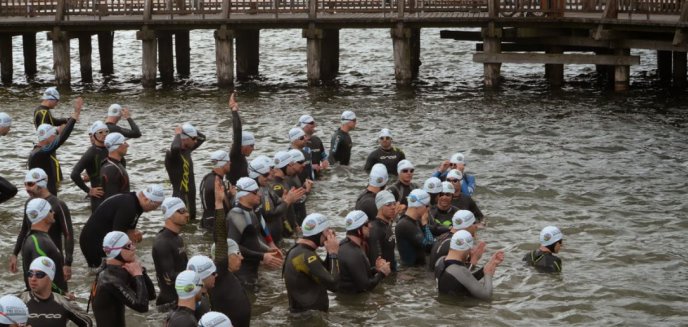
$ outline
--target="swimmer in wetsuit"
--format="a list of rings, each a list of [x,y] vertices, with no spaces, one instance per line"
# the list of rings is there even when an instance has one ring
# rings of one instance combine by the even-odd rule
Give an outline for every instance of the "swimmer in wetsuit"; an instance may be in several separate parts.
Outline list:
[[[369,180],[368,185],[366,188],[358,197],[355,204],[355,209],[365,212],[370,222],[376,217],[378,209],[375,202],[375,198],[377,193],[384,189],[389,179],[386,167],[382,164],[375,164],[369,174]]]
[[[15,196],[17,192],[17,188],[4,178],[0,177],[0,204],[10,199]],[[3,112],[0,112],[0,136],[6,136],[9,132],[11,128],[12,119],[9,115]]]
[[[336,291],[340,283],[340,269],[338,259],[339,243],[334,232],[330,229],[328,220],[324,215],[317,213],[312,213],[305,218],[301,227],[303,231],[303,237],[298,239],[296,243],[289,251],[284,261],[283,274],[289,302],[289,308],[292,313],[298,313],[313,310],[328,311],[329,305],[327,290]],[[327,255],[325,262],[314,252],[319,247],[324,245]]]
[[[293,186],[289,183],[290,179],[288,173],[293,172],[292,159],[288,151],[278,151],[273,158],[272,180],[270,186],[272,194],[284,199],[291,193],[294,198],[301,199],[306,193],[305,188]],[[283,215],[279,216],[276,210],[273,211],[273,214],[266,217],[267,223],[275,244],[279,244],[283,237],[288,237],[292,236],[298,225],[296,221],[296,214],[294,210],[294,202],[288,205]]]
[[[66,327],[68,322],[70,321],[79,327],[91,327],[93,324],[90,317],[81,310],[76,303],[68,300],[61,295],[53,292],[51,285],[55,276],[56,266],[52,259],[44,255],[33,260],[28,271],[29,290],[22,293],[21,298],[26,304],[30,312],[28,325],[39,327],[43,326]]]
[[[464,155],[461,153],[455,153],[447,160],[441,163],[437,170],[433,173],[432,177],[437,177],[444,181],[447,177],[448,172],[450,169],[454,169],[458,170],[461,174],[461,192],[469,196],[473,196],[476,186],[475,177],[465,172],[465,167],[466,161]],[[459,185],[454,185],[457,187]]]
[[[177,296],[176,307],[170,311],[164,321],[163,326],[170,327],[196,327],[198,323],[196,316],[196,304],[201,298],[203,285],[199,274],[192,270],[184,270],[177,275],[175,280],[174,287]]]
[[[400,161],[397,165],[396,169],[398,176],[398,180],[394,184],[387,188],[394,196],[397,201],[404,205],[408,205],[406,198],[414,188],[415,189],[419,187],[414,183],[412,181],[415,170],[415,168],[411,161],[405,159]]]
[[[364,212],[359,210],[355,210],[346,215],[345,224],[347,232],[347,237],[340,244],[338,255],[340,263],[340,284],[337,292],[348,293],[359,293],[369,291],[375,288],[382,279],[391,273],[390,263],[378,256],[375,260],[375,265],[373,269],[364,250],[366,246],[369,235],[370,225],[368,218]]]
[[[48,233],[53,243],[57,248],[63,257],[65,280],[71,279],[71,268],[73,259],[74,241],[74,236],[71,215],[70,211],[65,202],[50,193],[47,189],[47,176],[43,170],[39,168],[35,168],[26,173],[25,179],[25,189],[31,198],[26,201],[24,208],[26,209],[29,202],[35,198],[40,198],[49,202],[54,215],[55,222],[50,226]],[[20,252],[30,231],[32,224],[26,214],[24,214],[20,231],[17,236],[13,252],[10,258],[10,272],[17,272],[17,256]]]
[[[451,205],[452,197],[454,193],[454,187],[448,182],[442,182],[442,190],[438,195],[436,204],[431,206],[428,213],[429,215],[429,225],[432,233],[436,237],[445,233],[448,232],[452,225],[452,218],[459,209]]]
[[[469,232],[475,240],[477,236],[477,231],[481,226],[481,225],[470,211],[464,210],[459,210],[453,215],[451,229],[447,232],[437,237],[436,241],[431,250],[428,263],[428,267],[430,271],[434,271],[436,264],[440,258],[447,255],[449,250],[451,237],[459,230],[465,230]],[[477,267],[477,263],[484,252],[486,245],[484,241],[479,241],[477,246],[473,247],[470,251],[469,259],[471,267]]]
[[[430,196],[430,205],[436,205],[439,194],[442,190],[442,183],[440,179],[435,177],[431,177],[426,179],[423,185],[423,190],[427,192]]]
[[[80,236],[80,246],[89,267],[94,268],[99,267],[105,254],[102,249],[98,244],[102,244],[103,239],[108,232],[115,231],[121,231],[127,233],[133,241],[140,242],[142,238],[141,232],[136,229],[139,217],[144,212],[148,212],[157,209],[161,204],[164,199],[164,192],[162,186],[158,185],[151,185],[142,191],[116,195],[103,202],[93,214],[89,217],[82,230]]]
[[[397,243],[397,247],[402,265],[409,267],[426,265],[426,252],[429,252],[434,242],[434,238],[430,230],[428,223],[428,210],[430,203],[430,195],[426,192],[417,188],[411,192],[408,198],[409,207],[406,212],[399,220],[396,225],[395,232]]]
[[[301,151],[303,155],[305,160],[304,164],[304,168],[299,175],[300,182],[304,184],[306,180],[314,180],[315,178],[313,174],[312,161],[312,154],[311,150],[307,145],[308,141],[308,137],[305,133],[301,127],[295,127],[290,130],[288,134],[290,142],[290,149],[293,149]]]
[[[191,153],[203,144],[206,140],[205,135],[198,131],[189,122],[175,128],[175,135],[170,149],[166,152],[165,159],[165,167],[172,185],[173,195],[183,200],[189,212],[190,219],[195,221],[196,215],[196,189],[194,167]]]
[[[200,320],[203,315],[211,310],[209,290],[213,289],[215,285],[217,274],[216,264],[208,257],[203,255],[195,255],[188,260],[186,270],[192,270],[198,273],[202,283],[202,288],[199,300],[196,301],[195,312],[195,319]]]
[[[473,239],[468,231],[462,230],[455,233],[452,237],[450,243],[450,249],[448,255],[440,259],[435,268],[435,276],[439,293],[455,296],[468,296],[484,300],[490,300],[492,296],[492,279],[496,269],[501,264],[505,254],[501,251],[496,252],[482,270],[472,274],[465,263],[470,251],[474,244]],[[478,280],[482,278],[482,282]]]
[[[103,195],[100,203],[115,195],[127,193],[130,191],[130,185],[128,173],[123,163],[123,159],[128,151],[129,145],[122,134],[116,133],[109,133],[105,139],[104,145],[109,151],[108,157],[102,162],[101,171],[101,180],[103,187]]]
[[[81,189],[85,192],[90,199],[91,205],[91,213],[93,213],[102,200],[104,192],[102,187],[101,168],[102,163],[108,156],[109,152],[104,143],[105,139],[109,132],[107,127],[102,121],[95,121],[89,129],[89,136],[92,142],[92,146],[85,152],[77,163],[73,168],[70,176],[73,182]],[[85,169],[90,183],[90,189],[86,184],[81,174]]]
[[[229,100],[229,106],[231,110],[232,118],[232,124],[233,142],[231,146],[229,154],[232,164],[232,168],[226,177],[232,185],[236,184],[239,178],[244,177],[248,177],[248,162],[246,158],[252,153],[255,147],[255,138],[252,133],[242,130],[243,126],[239,115],[238,105],[235,99],[235,93],[232,93]]]
[[[380,147],[370,153],[365,164],[364,169],[369,172],[375,164],[380,163],[384,164],[389,174],[396,176],[397,174],[397,166],[399,162],[405,159],[405,155],[403,151],[393,146],[392,145],[392,135],[389,129],[383,128],[378,135]]]
[[[452,198],[452,205],[460,209],[467,210],[471,211],[475,216],[478,220],[482,222],[484,220],[484,216],[474,200],[468,195],[463,193],[461,185],[463,184],[462,178],[462,174],[459,170],[451,169],[447,175],[447,181],[451,183],[454,186],[455,190],[454,194]]]
[[[217,177],[224,178],[227,173],[229,173],[231,165],[229,156],[227,152],[222,150],[217,150],[211,154],[212,171],[205,175],[201,181],[199,188],[200,197],[203,210],[201,222],[201,227],[202,227],[208,230],[213,230],[214,224],[215,211],[216,209],[214,205],[215,192],[214,183]],[[230,190],[223,184],[222,191],[225,195],[223,203],[223,208],[226,213],[233,206],[231,205],[233,196],[230,194]]]
[[[318,136],[314,135],[316,131],[315,129],[316,125],[315,121],[311,115],[302,115],[299,119],[297,126],[301,127],[307,136],[307,141],[306,145],[311,151],[311,164],[315,179],[319,178],[322,170],[326,170],[329,166],[328,155],[322,141]]]
[[[154,263],[159,290],[159,294],[156,300],[156,304],[159,312],[166,312],[173,307],[177,299],[175,289],[174,282],[178,274],[186,269],[188,260],[184,241],[180,234],[183,227],[189,222],[189,213],[186,208],[184,203],[181,199],[174,197],[168,197],[162,202],[161,209],[165,220],[163,229],[159,231],[154,240],[152,251],[152,256]]]
[[[562,271],[562,260],[553,254],[559,253],[563,244],[563,234],[556,226],[547,226],[540,232],[540,242],[541,246],[536,250],[531,251],[522,258],[528,265],[536,268],[539,272],[552,273],[558,273]]]
[[[247,295],[238,278],[233,274],[240,269],[243,258],[238,244],[233,240],[227,237],[227,230],[224,210],[222,204],[225,200],[225,193],[221,191],[223,187],[221,178],[216,177],[214,185],[215,187],[215,224],[214,228],[215,252],[215,264],[218,269],[214,287],[208,289],[210,300],[212,310],[220,312],[228,316],[235,327],[247,327],[250,325],[251,310],[251,304]]]
[[[341,116],[341,125],[333,135],[331,139],[331,143],[330,154],[327,160],[332,164],[338,163],[347,167],[350,163],[351,155],[351,151],[353,143],[349,132],[355,128],[357,122],[355,113],[351,111],[344,111]]]
[[[27,203],[25,211],[28,219],[31,223],[31,230],[26,237],[21,249],[22,257],[22,268],[24,275],[24,280],[28,290],[29,288],[27,273],[32,261],[41,256],[46,256],[54,261],[56,269],[56,273],[52,285],[53,290],[57,293],[63,295],[67,294],[68,289],[63,267],[64,263],[62,255],[57,247],[48,234],[50,227],[55,221],[53,212],[49,202],[40,198],[34,198]]]
[[[53,117],[50,111],[56,107],[60,99],[60,95],[58,91],[55,87],[48,87],[44,92],[41,98],[41,103],[34,111],[34,124],[36,129],[42,124],[47,124],[52,126],[57,127],[61,126],[67,123],[68,119],[62,118],[57,118]]]
[[[29,155],[27,168],[42,168],[48,175],[48,189],[53,195],[57,195],[59,186],[63,178],[60,163],[56,156],[56,151],[69,137],[73,129],[76,122],[79,118],[81,109],[83,105],[83,99],[77,98],[75,105],[75,109],[70,118],[66,120],[66,125],[62,127],[58,135],[58,129],[49,124],[42,124],[38,126],[36,133],[38,139],[38,143],[34,147]]]
[[[405,210],[405,206],[400,204],[395,200],[393,195],[388,191],[383,190],[377,193],[375,200],[378,211],[375,219],[370,222],[370,228],[368,242],[368,251],[367,255],[371,266],[375,266],[378,256],[390,263],[390,267],[392,271],[397,271],[397,263],[395,255],[396,239],[392,228],[392,224],[397,215]]]
[[[114,231],[107,234],[103,239],[101,249],[105,255],[105,267],[97,274],[95,284],[92,288],[91,300],[95,319],[98,327],[125,327],[125,305],[136,311],[142,313],[148,312],[148,303],[156,297],[154,285],[136,256],[136,246],[124,232]]]
[[[142,136],[142,134],[139,128],[136,124],[131,116],[130,110],[124,106],[124,108],[118,104],[112,104],[108,109],[107,115],[105,123],[110,133],[118,133],[122,134],[126,138],[138,138]],[[132,129],[127,129],[117,125],[121,118],[123,118],[127,120],[131,128]]]
[[[313,184],[312,180],[307,179],[302,182],[299,176],[305,168],[307,162],[303,154],[300,150],[292,149],[287,152],[291,157],[290,162],[287,166],[286,171],[286,177],[289,188],[303,189],[306,193],[301,198],[292,205],[293,209],[295,221],[298,227],[307,215],[307,211],[306,206],[307,196],[311,191]]]

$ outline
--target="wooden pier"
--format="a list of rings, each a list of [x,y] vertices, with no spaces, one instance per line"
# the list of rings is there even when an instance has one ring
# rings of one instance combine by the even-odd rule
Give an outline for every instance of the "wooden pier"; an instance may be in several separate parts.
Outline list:
[[[688,16],[688,0],[254,0],[0,0],[0,78],[3,84],[13,83],[12,36],[21,36],[26,74],[30,77],[36,73],[36,33],[45,31],[52,42],[55,82],[62,86],[71,84],[69,40],[78,38],[81,81],[92,82],[91,42],[93,35],[97,37],[102,75],[113,74],[113,43],[118,30],[135,30],[142,46],[141,77],[143,87],[155,87],[157,82],[170,83],[177,77],[186,78],[191,72],[189,31],[199,29],[213,31],[216,44],[216,70],[218,85],[232,85],[235,80],[246,80],[259,74],[260,29],[300,29],[307,45],[307,75],[309,83],[314,85],[334,79],[339,69],[339,30],[343,28],[389,28],[394,54],[394,75],[398,85],[407,85],[417,78],[420,67],[420,36],[423,28],[445,28],[440,37],[477,42],[473,62],[484,64],[484,84],[489,87],[498,86],[502,64],[544,64],[546,77],[553,86],[563,85],[564,65],[595,64],[600,72],[609,76],[615,90],[622,91],[628,89],[630,66],[639,64],[641,58],[629,54],[632,49],[648,49],[657,51],[657,72],[661,80],[681,89],[686,87]],[[480,28],[479,32],[456,30],[467,27]]]

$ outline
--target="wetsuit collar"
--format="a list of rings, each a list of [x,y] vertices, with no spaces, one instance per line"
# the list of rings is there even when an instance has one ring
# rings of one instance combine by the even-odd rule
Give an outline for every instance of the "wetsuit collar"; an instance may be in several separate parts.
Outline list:
[[[31,298],[38,302],[48,302],[52,300],[54,296],[52,290],[50,293],[47,298],[43,299],[38,296],[35,292],[31,291],[29,291]]]

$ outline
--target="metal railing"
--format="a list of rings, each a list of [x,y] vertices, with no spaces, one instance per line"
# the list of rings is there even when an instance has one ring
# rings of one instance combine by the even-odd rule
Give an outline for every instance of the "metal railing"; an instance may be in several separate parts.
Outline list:
[[[559,17],[569,12],[603,12],[608,1],[617,4],[618,13],[668,14],[679,15],[681,11],[681,6],[685,0],[495,0],[0,0],[0,17],[9,17],[58,16],[58,8],[63,7],[65,17],[72,15],[84,15],[104,17],[114,15],[145,15],[146,5],[150,6],[150,15],[213,15],[222,14],[228,17],[232,14],[256,14],[305,13],[312,17],[320,13],[326,14],[343,13],[372,13],[391,12],[400,15],[423,12],[445,12],[449,13],[462,12],[488,15],[489,1],[496,1],[498,17]]]

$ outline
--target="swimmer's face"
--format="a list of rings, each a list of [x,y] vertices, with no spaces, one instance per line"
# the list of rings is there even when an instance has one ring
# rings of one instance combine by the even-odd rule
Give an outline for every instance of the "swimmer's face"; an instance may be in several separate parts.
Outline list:
[[[316,125],[314,121],[312,123],[304,124],[302,124],[302,128],[307,135],[310,135],[314,133],[315,131],[315,127]]]
[[[245,156],[250,156],[250,155],[253,151],[255,147],[254,145],[243,145],[245,146],[241,146],[241,153]]]
[[[563,239],[559,241],[558,241],[556,245],[555,246],[554,251],[555,249],[554,253],[559,253],[563,245]]]
[[[452,195],[451,193],[439,193],[437,200],[437,203],[438,207],[445,208],[449,207],[451,205]]]
[[[210,276],[206,277],[203,281],[204,288],[207,290],[214,288],[216,279],[217,273],[212,273]]]
[[[382,148],[384,149],[388,149],[391,147],[392,143],[392,138],[387,136],[383,137],[381,137],[379,138],[379,142]]]
[[[51,288],[51,286],[52,282],[48,276],[43,276],[42,278],[38,278],[36,272],[41,272],[37,271],[33,271],[33,272],[32,276],[27,278],[28,280],[30,289],[35,292],[43,292]]]
[[[229,254],[229,258],[228,269],[231,272],[235,272],[239,270],[241,266],[242,260],[243,262],[243,257],[240,252],[236,254]]]
[[[5,127],[0,127],[0,136],[6,136],[9,132],[11,127],[9,126]]]
[[[175,225],[183,226],[187,224],[189,220],[190,216],[189,212],[186,208],[182,208],[178,210],[168,219],[171,219],[173,223],[177,224]]]

